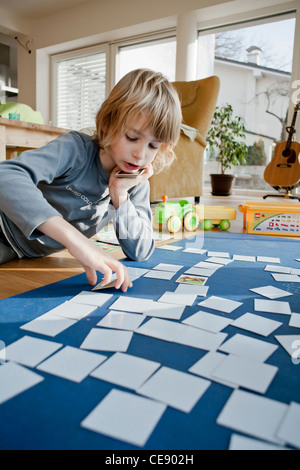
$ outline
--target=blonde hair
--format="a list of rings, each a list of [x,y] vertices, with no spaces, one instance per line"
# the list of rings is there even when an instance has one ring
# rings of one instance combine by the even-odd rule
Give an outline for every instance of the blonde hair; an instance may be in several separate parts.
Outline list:
[[[175,89],[171,84],[161,73],[146,69],[138,69],[128,73],[118,82],[100,108],[96,117],[96,125],[97,129],[95,138],[101,149],[108,149],[117,140],[125,134],[134,122],[143,114],[145,117],[145,128],[152,127],[156,139],[162,142],[162,143],[153,163],[154,171],[157,173],[170,166],[175,158],[173,149],[179,139],[180,131],[180,126],[182,119],[180,100]]]

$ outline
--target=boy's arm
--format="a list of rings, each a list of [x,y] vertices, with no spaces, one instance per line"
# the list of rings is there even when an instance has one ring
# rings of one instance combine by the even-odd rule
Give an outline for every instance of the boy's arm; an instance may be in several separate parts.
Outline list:
[[[114,288],[118,289],[122,286],[122,291],[126,292],[128,287],[133,287],[127,270],[125,266],[103,250],[96,246],[94,242],[88,239],[83,235],[79,231],[60,216],[54,216],[49,219],[38,227],[40,231],[63,245],[69,250],[70,254],[76,258],[82,265],[85,270],[90,285],[96,284],[97,280],[97,276],[96,272],[99,271],[105,275],[100,285],[104,286],[111,281],[112,272],[116,272],[117,278]]]

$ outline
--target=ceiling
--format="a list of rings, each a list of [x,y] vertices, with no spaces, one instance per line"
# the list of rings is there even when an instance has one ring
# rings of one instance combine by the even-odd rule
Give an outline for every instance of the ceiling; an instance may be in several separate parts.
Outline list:
[[[90,2],[92,0],[0,0],[0,9],[5,10],[10,13],[14,16],[25,19],[34,19],[39,18],[46,15],[59,12],[72,7]],[[103,0],[96,0],[101,1]]]

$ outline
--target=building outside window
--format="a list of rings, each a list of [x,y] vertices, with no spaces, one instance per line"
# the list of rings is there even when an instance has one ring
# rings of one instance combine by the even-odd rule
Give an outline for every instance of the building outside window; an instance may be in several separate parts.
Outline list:
[[[200,31],[198,42],[198,65],[197,78],[203,78],[210,75],[216,75],[220,77],[221,87],[217,105],[221,106],[227,103],[232,105],[235,114],[244,117],[249,152],[245,166],[232,167],[231,172],[237,176],[236,189],[270,190],[270,186],[264,181],[263,175],[267,164],[271,161],[272,155],[276,142],[286,139],[287,116],[290,96],[292,63],[294,42],[295,20],[294,14],[262,20],[258,24],[246,23],[209,31]],[[210,174],[218,172],[217,154],[206,152],[205,171],[205,187],[210,187]]]

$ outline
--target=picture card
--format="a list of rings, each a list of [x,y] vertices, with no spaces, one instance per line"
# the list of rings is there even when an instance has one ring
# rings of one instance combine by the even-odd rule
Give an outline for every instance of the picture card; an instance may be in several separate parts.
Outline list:
[[[250,289],[250,291],[251,291],[258,294],[271,300],[276,300],[276,299],[290,296],[294,295],[289,292],[270,285],[271,286],[266,286],[258,288]]]
[[[278,438],[282,440],[286,443],[300,450],[300,403],[291,402],[276,434]]]
[[[282,323],[277,321],[273,320],[257,315],[250,313],[246,313],[232,322],[232,326],[245,330],[249,331],[262,336],[267,337],[282,325]]]
[[[234,390],[217,419],[217,424],[254,437],[268,441],[273,443],[282,445],[282,440],[275,435],[287,411],[288,405],[250,392],[239,390]]]
[[[38,370],[78,383],[82,382],[87,376],[107,358],[107,356],[102,355],[78,349],[67,345],[65,348],[53,355],[37,367]]]
[[[188,414],[193,409],[196,404],[209,387],[211,382],[199,377],[196,377],[190,374],[166,367],[162,367],[136,391],[138,393],[158,401]]]
[[[180,320],[185,309],[185,305],[178,305],[173,303],[157,302],[153,302],[152,306],[146,310],[145,309],[144,315],[147,316],[163,318],[169,319]]]
[[[199,360],[192,366],[189,368],[189,372],[193,373],[200,376],[229,387],[232,388],[238,388],[238,385],[219,378],[213,375],[214,370],[226,359],[227,355],[216,351],[208,352]]]
[[[109,300],[113,297],[113,294],[99,293],[87,291],[82,291],[82,292],[70,299],[69,302],[77,302],[81,304],[93,305],[99,307],[103,305]]]
[[[254,361],[233,355],[228,355],[212,373],[216,378],[237,384],[238,386],[260,393],[265,394],[278,371],[277,367],[267,364]]]
[[[62,344],[49,341],[42,339],[27,336],[23,336],[23,337],[7,346],[6,348],[0,351],[0,359],[12,361],[30,367],[34,368],[40,363],[63,346]],[[3,358],[2,354],[6,355]]]
[[[131,355],[122,353],[116,353],[90,374],[93,377],[99,379],[130,389],[135,390],[141,386],[160,366],[160,363]]]
[[[266,341],[261,340],[244,335],[236,334],[230,338],[224,343],[219,347],[219,352],[220,351],[246,358],[247,359],[263,362],[267,360],[278,348],[277,346]]]
[[[209,309],[215,310],[226,313],[231,313],[242,305],[244,305],[240,302],[235,301],[225,298],[223,298],[215,296],[212,296],[207,299],[199,303],[198,305]]]
[[[268,313],[273,313],[287,315],[291,315],[291,311],[290,304],[287,302],[279,301],[275,300],[271,300],[255,299],[254,302],[254,310],[256,311]]]
[[[145,315],[111,310],[108,314],[103,317],[96,325],[100,327],[132,331],[136,330],[145,319]]]
[[[117,300],[111,305],[110,305],[109,309],[115,310],[126,311],[134,313],[143,313],[146,309],[150,307],[154,301],[152,299],[132,297],[128,296],[121,296],[117,298]]]
[[[42,382],[44,378],[19,364],[12,362],[8,362],[0,366],[0,381],[1,385],[0,390],[0,405],[12,398]]]
[[[47,313],[42,315],[31,321],[21,326],[20,329],[31,332],[51,337],[54,337],[65,330],[74,325],[78,321],[67,318],[61,317]]]
[[[92,431],[117,439],[136,446],[143,447],[146,443],[166,409],[166,405],[137,395],[119,390],[112,389],[91,413],[81,422],[81,426]]]
[[[93,328],[89,333],[81,345],[79,349],[85,349],[99,351],[112,351],[114,352],[119,351],[123,352],[127,351],[129,345],[132,338],[133,333],[130,331],[117,330],[100,328]]]
[[[204,286],[208,279],[208,278],[203,276],[199,276],[183,274],[176,280],[177,283],[190,285],[195,286]]]
[[[233,322],[233,320],[217,315],[212,314],[201,311],[199,311],[182,321],[182,323],[191,326],[205,330],[214,333],[218,333],[221,331]]]

